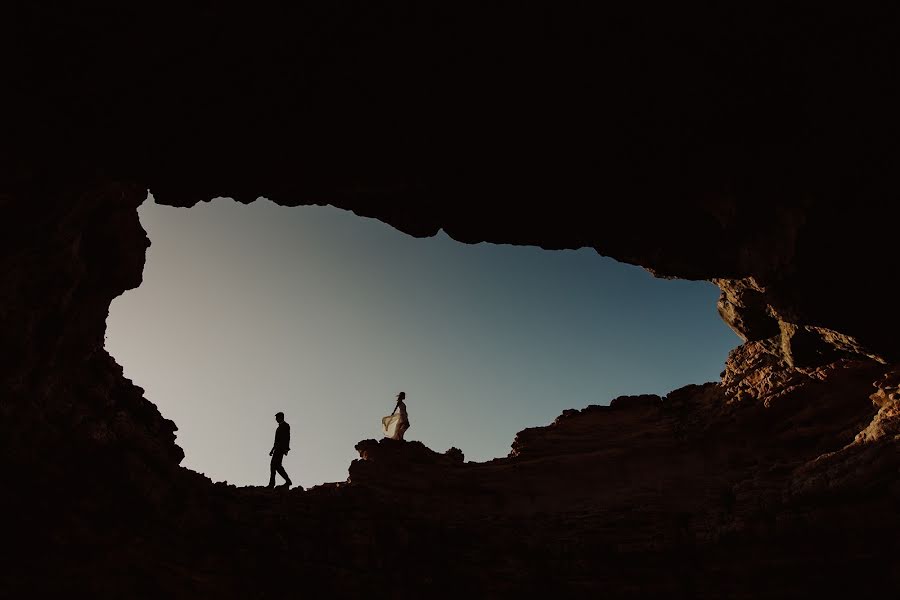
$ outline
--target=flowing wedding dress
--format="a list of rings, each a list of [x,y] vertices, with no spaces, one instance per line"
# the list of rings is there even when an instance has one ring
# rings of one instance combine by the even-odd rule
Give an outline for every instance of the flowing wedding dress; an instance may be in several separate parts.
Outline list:
[[[397,440],[402,439],[401,436],[409,426],[409,422],[406,408],[404,403],[400,403],[400,412],[395,412],[390,415],[383,417],[382,422],[383,431],[385,436],[391,439]]]

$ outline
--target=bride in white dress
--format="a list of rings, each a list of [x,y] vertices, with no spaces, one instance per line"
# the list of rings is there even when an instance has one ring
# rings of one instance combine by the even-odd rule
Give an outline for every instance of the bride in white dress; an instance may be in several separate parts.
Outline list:
[[[403,440],[404,433],[410,426],[406,407],[404,400],[406,396],[404,391],[397,394],[397,403],[392,413],[382,419],[382,423],[384,434],[387,438],[398,440]]]

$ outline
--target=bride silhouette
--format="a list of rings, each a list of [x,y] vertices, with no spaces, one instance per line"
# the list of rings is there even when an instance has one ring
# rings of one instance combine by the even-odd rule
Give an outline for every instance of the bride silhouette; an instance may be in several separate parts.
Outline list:
[[[406,407],[404,400],[406,396],[404,391],[397,394],[397,402],[391,414],[382,419],[382,423],[384,435],[389,438],[402,441],[406,431],[410,426]]]

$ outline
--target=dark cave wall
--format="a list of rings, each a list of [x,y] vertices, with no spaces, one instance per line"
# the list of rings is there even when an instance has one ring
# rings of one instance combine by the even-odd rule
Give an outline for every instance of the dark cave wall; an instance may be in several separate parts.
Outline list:
[[[29,198],[6,196],[3,296],[4,365],[3,442],[5,451],[17,459],[22,474],[33,468],[49,481],[62,475],[79,452],[108,454],[134,462],[142,473],[165,472],[178,464],[184,455],[175,443],[175,425],[161,416],[103,349],[106,316],[112,298],[139,284],[148,240],[137,218],[137,208],[147,193],[141,185],[99,181],[87,188],[43,190]],[[862,263],[855,268],[843,258],[832,272],[816,261],[796,257],[828,255],[819,252],[834,238],[838,220],[846,227],[839,234],[844,242],[872,235],[865,215],[832,211],[828,226],[806,231],[810,219],[822,222],[824,210],[811,203],[791,207],[690,205],[638,216],[633,210],[611,209],[592,239],[583,224],[588,212],[542,219],[546,211],[523,209],[512,217],[488,219],[489,211],[474,212],[467,206],[430,211],[423,207],[364,204],[363,209],[346,200],[341,206],[369,216],[378,216],[414,235],[428,235],[442,226],[453,236],[472,242],[483,239],[508,243],[536,243],[546,247],[593,246],[601,252],[643,264],[669,277],[683,264],[692,264],[687,274],[695,276],[755,269],[754,275],[738,279],[715,280],[724,288],[722,313],[755,344],[753,353],[768,353],[785,368],[793,365],[796,348],[785,339],[776,316],[789,315],[797,322],[829,317],[857,332],[891,332],[885,313],[871,310],[846,315],[852,306],[843,294],[825,294],[808,314],[790,302],[796,297],[809,302],[809,288],[833,288],[838,272],[859,285],[854,294],[866,299],[865,286],[880,287],[872,272],[892,265]],[[856,359],[875,352],[843,333],[826,333],[807,343],[807,363],[795,365],[813,369],[855,351]],[[768,295],[768,288],[783,289],[798,281],[806,282],[803,294]],[[160,484],[159,473],[136,478],[149,489]],[[870,246],[861,244],[859,253],[874,258]],[[885,344],[879,357],[891,357],[892,346]],[[704,242],[717,238],[721,252]],[[632,222],[641,222],[645,227],[633,234]],[[574,241],[565,241],[568,229],[576,231]],[[679,216],[694,220],[675,227]],[[709,256],[714,265],[701,262],[701,256]],[[769,387],[789,386],[781,381]],[[767,277],[776,284],[763,285]]]
[[[888,84],[900,74],[895,32],[900,21],[895,13],[858,15],[822,8],[814,20],[801,10],[696,10],[677,6],[644,15],[624,6],[595,12],[492,2],[476,10],[460,6],[427,8],[404,2],[370,5],[309,2],[264,12],[207,6],[182,7],[176,14],[148,6],[72,8],[28,6],[9,15],[16,26],[4,40],[7,121],[0,150],[0,174],[10,203],[54,196],[48,185],[67,188],[73,202],[99,181],[119,181],[151,189],[159,202],[185,206],[222,195],[247,202],[262,196],[283,204],[332,204],[378,218],[412,235],[432,235],[441,227],[457,240],[541,245],[548,248],[594,247],[602,254],[650,269],[662,276],[716,280],[724,291],[721,312],[738,333],[799,365],[819,364],[850,353],[893,361],[897,355],[894,315],[872,307],[885,279],[896,277],[893,243],[900,127],[897,90]]]
[[[0,41],[4,83],[0,162],[0,450],[12,493],[0,493],[0,513],[14,516],[6,533],[16,555],[0,569],[0,589],[39,596],[78,591],[107,597],[277,594],[277,572],[294,572],[349,595],[371,590],[492,592],[500,596],[552,587],[576,594],[704,596],[882,590],[900,582],[896,568],[876,566],[897,552],[897,376],[898,324],[889,296],[896,277],[897,120],[897,15],[773,12],[694,12],[682,7],[644,16],[616,8],[602,15],[494,3],[474,8],[302,3],[276,12],[193,4],[173,14],[152,6],[17,7],[1,21],[13,24]],[[723,289],[719,312],[748,342],[729,357],[722,384],[685,388],[635,410],[589,409],[519,435],[517,457],[469,469],[420,447],[392,453],[366,443],[368,459],[351,467],[356,482],[278,498],[223,486],[181,468],[174,428],[102,348],[111,299],[140,284],[147,241],[135,211],[149,189],[161,203],[185,207],[223,195],[247,202],[263,196],[285,205],[330,204],[384,221],[413,236],[433,235],[442,228],[462,243],[486,241],[558,248],[587,247],[663,276],[713,280]],[[383,477],[398,468],[422,479]],[[405,573],[389,570],[404,559],[415,568]],[[656,485],[669,476],[679,494]]]
[[[2,357],[2,444],[5,451],[35,469],[48,469],[47,481],[68,468],[66,462],[74,447],[110,448],[117,452],[131,453],[149,463],[178,463],[183,455],[174,442],[175,423],[163,418],[137,387],[122,376],[122,370],[104,349],[107,314],[113,297],[140,285],[148,239],[138,219],[137,208],[147,195],[143,188],[130,184],[99,182],[88,188],[48,188],[24,197],[4,197],[3,248],[0,328],[3,332]]]

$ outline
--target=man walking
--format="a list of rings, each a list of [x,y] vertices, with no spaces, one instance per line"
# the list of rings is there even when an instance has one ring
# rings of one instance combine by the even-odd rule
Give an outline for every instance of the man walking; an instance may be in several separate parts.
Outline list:
[[[273,447],[269,454],[272,456],[270,467],[270,480],[268,485],[269,489],[275,487],[275,478],[276,470],[285,480],[284,487],[290,487],[292,483],[282,464],[283,457],[289,452],[290,434],[290,426],[284,419],[284,413],[279,412],[274,416],[279,425],[276,430],[275,439]]]

